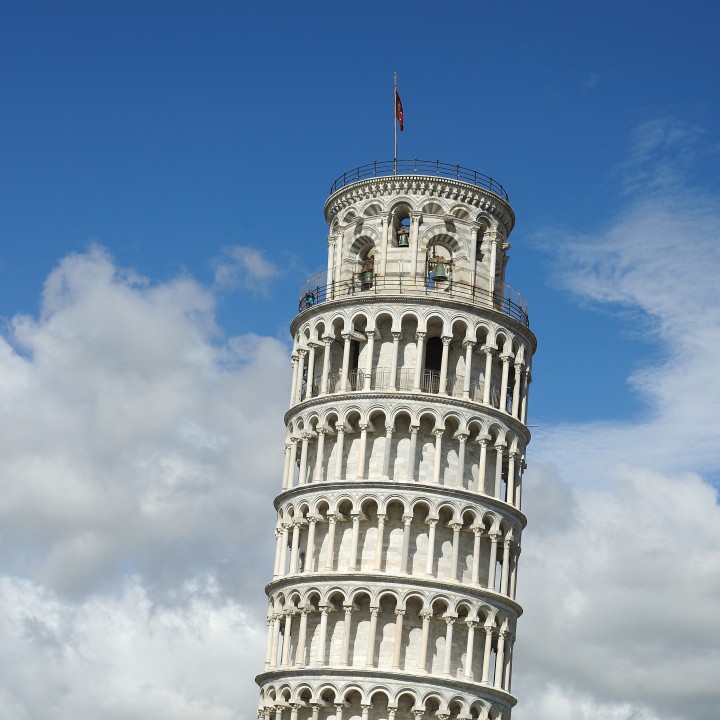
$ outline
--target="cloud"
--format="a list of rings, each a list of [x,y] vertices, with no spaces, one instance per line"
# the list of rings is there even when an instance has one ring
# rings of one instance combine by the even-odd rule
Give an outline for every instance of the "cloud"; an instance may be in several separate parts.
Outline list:
[[[720,663],[720,512],[715,482],[720,478],[720,424],[714,399],[720,397],[720,379],[715,368],[720,347],[720,292],[715,279],[720,272],[720,199],[681,182],[685,168],[667,173],[672,164],[658,148],[688,142],[688,134],[669,123],[647,124],[638,131],[637,170],[652,179],[601,232],[560,238],[554,257],[559,281],[583,302],[617,309],[619,328],[631,322],[658,345],[658,354],[636,370],[630,379],[634,391],[646,402],[647,411],[640,420],[558,425],[538,432],[531,448],[525,497],[529,526],[524,536],[519,598],[527,610],[519,625],[514,681],[520,702],[512,716],[518,720],[562,720],[567,717],[630,720],[710,720],[717,716],[718,694],[716,678]],[[624,348],[620,330],[616,338],[608,338],[608,362]],[[587,382],[603,382],[596,374]]]
[[[225,339],[214,321],[215,302],[212,293],[187,276],[159,285],[117,266],[103,249],[65,257],[45,282],[39,317],[17,316],[7,322],[0,344],[0,639],[0,694],[4,718],[33,718],[235,718],[239,707],[257,702],[253,678],[262,662],[265,608],[261,588],[272,562],[272,503],[282,466],[283,416],[289,391],[288,348],[275,339],[250,334]],[[38,658],[42,658],[43,682],[38,689]]]
[[[225,289],[231,289],[242,288],[254,294],[267,295],[271,282],[283,274],[283,270],[267,259],[262,251],[246,246],[236,245],[224,249],[221,256],[214,261],[215,283],[218,288]]]
[[[597,84],[600,81],[601,77],[598,73],[590,72],[583,79],[581,85],[581,89],[584,91],[588,91],[593,89]]]

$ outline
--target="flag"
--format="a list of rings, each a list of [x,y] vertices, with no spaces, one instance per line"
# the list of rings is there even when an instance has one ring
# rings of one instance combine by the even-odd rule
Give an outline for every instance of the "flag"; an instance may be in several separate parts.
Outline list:
[[[404,127],[404,115],[402,103],[396,88],[395,91],[395,112],[398,123],[399,123],[400,131],[403,131]]]

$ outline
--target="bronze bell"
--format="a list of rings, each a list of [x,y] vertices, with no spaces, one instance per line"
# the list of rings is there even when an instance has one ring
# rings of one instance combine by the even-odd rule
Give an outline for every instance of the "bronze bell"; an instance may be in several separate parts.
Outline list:
[[[361,273],[361,288],[368,288],[372,286],[373,282],[374,270],[366,270]]]
[[[409,247],[409,231],[406,227],[401,227],[398,231],[397,237],[397,241],[398,247],[405,248]]]
[[[439,261],[436,265],[434,270],[433,279],[436,282],[447,281],[447,272],[445,262]]]

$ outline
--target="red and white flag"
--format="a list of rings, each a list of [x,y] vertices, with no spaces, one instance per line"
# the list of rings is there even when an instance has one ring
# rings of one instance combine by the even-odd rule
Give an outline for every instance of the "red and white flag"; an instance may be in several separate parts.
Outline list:
[[[395,87],[395,110],[396,118],[399,124],[400,131],[403,131],[404,127],[404,115],[402,103],[399,95]]]

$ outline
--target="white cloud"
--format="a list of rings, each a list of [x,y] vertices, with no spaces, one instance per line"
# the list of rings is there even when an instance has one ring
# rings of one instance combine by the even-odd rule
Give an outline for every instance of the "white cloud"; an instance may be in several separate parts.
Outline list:
[[[157,285],[119,268],[101,248],[65,258],[46,280],[40,317],[13,317],[0,341],[0,634],[0,692],[4,718],[224,718],[250,717],[257,698],[252,678],[261,665],[264,646],[264,606],[261,587],[272,561],[273,495],[277,489],[282,460],[282,417],[288,397],[288,349],[276,340],[251,334],[225,340],[214,323],[214,296],[188,277]],[[263,534],[269,543],[256,544]]]
[[[712,479],[718,480],[720,467],[720,420],[716,410],[720,387],[716,366],[720,350],[720,292],[716,279],[720,271],[720,200],[680,184],[682,172],[667,173],[666,157],[641,169],[647,177],[659,171],[661,182],[651,182],[605,230],[585,237],[566,237],[556,246],[560,280],[584,301],[623,309],[617,324],[623,329],[630,320],[658,345],[661,357],[637,369],[630,381],[647,405],[646,415],[639,420],[556,426],[538,433],[531,448],[525,499],[530,524],[525,534],[519,595],[527,611],[519,624],[515,677],[520,703],[513,716],[519,720],[562,720],[566,717],[647,720],[714,720],[720,698],[716,680],[720,664],[720,506]],[[608,340],[607,362],[624,351],[622,330]],[[683,141],[664,130],[660,139],[648,136],[646,162],[658,144]],[[570,361],[584,362],[577,351]],[[588,382],[602,382],[602,377],[588,377]],[[664,189],[671,174],[672,189]]]
[[[224,249],[222,255],[214,261],[215,281],[217,287],[225,289],[242,288],[254,294],[264,295],[268,293],[271,282],[283,274],[283,270],[278,266],[266,258],[263,252],[248,246],[235,245]]]

